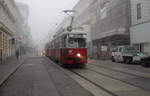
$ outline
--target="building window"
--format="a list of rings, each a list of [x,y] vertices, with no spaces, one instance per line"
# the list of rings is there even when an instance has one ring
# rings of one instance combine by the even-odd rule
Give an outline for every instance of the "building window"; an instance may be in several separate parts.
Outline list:
[[[142,17],[142,9],[141,11],[142,8],[141,3],[138,3],[137,6],[137,20],[141,19]]]

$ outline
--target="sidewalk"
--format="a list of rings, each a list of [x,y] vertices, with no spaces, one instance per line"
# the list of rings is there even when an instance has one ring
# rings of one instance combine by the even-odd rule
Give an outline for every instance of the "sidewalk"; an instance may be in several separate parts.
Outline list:
[[[20,65],[25,61],[26,57],[27,56],[21,56],[20,59],[17,60],[16,57],[11,57],[6,60],[1,62],[0,60],[0,87],[11,75],[11,73],[12,75],[14,71],[15,72],[17,68],[19,68]]]

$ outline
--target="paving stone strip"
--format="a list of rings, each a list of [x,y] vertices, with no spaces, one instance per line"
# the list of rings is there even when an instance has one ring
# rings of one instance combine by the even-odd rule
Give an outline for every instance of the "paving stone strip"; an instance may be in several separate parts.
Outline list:
[[[48,71],[57,87],[60,92],[61,92],[62,96],[93,96],[89,91],[85,89],[74,80],[62,71],[60,70],[58,65],[52,64],[52,61],[51,63],[49,59],[48,61],[46,57],[45,59],[44,57],[43,62],[45,62],[45,65]]]

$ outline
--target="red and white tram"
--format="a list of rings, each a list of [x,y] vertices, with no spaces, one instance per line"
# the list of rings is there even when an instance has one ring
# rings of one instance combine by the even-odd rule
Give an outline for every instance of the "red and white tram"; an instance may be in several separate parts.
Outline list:
[[[71,31],[73,32],[64,32],[58,35],[56,35],[50,43],[51,44],[48,44],[46,49],[45,50],[46,56],[50,57],[51,59],[56,61],[60,64],[64,66],[76,66],[81,67],[86,65],[87,63],[87,51],[86,44],[87,34],[82,32],[77,32]]]

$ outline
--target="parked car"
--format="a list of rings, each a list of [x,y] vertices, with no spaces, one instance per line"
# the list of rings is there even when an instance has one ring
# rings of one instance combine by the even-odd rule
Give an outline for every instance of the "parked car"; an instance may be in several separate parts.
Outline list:
[[[115,51],[112,52],[112,61],[115,62],[119,62],[130,63],[141,62],[141,59],[145,56],[142,52],[141,54],[137,49],[136,51],[136,48],[129,46],[118,46]]]
[[[147,53],[147,56],[143,57],[141,60],[141,65],[145,67],[150,66],[150,54],[148,55]]]

